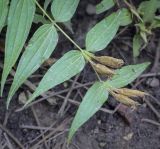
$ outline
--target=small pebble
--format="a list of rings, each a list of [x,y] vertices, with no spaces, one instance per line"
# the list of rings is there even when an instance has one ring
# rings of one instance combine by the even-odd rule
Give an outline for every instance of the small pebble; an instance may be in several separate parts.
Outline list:
[[[130,133],[123,137],[124,140],[128,141],[132,139],[133,135],[133,133]]]
[[[21,104],[25,104],[27,102],[27,98],[25,92],[21,92],[19,95],[19,103]]]
[[[97,122],[99,126],[101,124],[101,120],[99,120]]]
[[[149,78],[146,83],[148,85],[151,87],[159,87],[160,86],[160,82],[159,79],[155,78]]]
[[[106,142],[101,142],[100,141],[99,146],[103,148],[104,146],[105,148]]]

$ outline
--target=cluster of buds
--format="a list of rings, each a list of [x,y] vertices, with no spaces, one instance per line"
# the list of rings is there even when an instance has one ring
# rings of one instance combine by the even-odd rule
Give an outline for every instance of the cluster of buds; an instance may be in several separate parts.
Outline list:
[[[135,97],[144,97],[144,96],[149,94],[141,91],[130,89],[124,88],[120,88],[122,89],[115,89],[111,91],[110,92],[113,97],[115,97],[116,100],[128,106],[135,107],[139,105],[140,105],[140,104],[132,99],[130,98]]]
[[[113,69],[115,69],[119,68],[123,66],[124,62],[122,59],[119,59],[108,56],[99,56],[91,55],[91,58],[97,62],[98,63],[96,63],[92,61],[91,62],[92,67],[96,70],[96,72],[102,75],[105,75],[110,77],[114,75],[115,73]]]
[[[86,53],[88,54],[90,58],[90,62],[92,66],[98,74],[105,75],[109,77],[112,77],[115,73],[114,69],[117,69],[123,66],[124,65],[124,61],[122,59],[118,59],[113,57],[107,56],[96,56],[91,53]],[[135,107],[139,105],[140,105],[140,103],[136,101],[135,101],[131,98],[139,97],[143,97],[148,94],[144,92],[136,90],[124,88],[119,88],[121,89],[110,89],[109,91],[112,96],[118,101],[123,104],[128,106]]]

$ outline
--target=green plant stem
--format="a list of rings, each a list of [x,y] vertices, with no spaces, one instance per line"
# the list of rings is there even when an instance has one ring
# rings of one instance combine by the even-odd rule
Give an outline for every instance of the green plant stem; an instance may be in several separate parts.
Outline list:
[[[39,7],[44,14],[45,16],[46,14],[46,16],[54,25],[62,34],[76,46],[83,54],[82,50],[83,51],[80,46],[71,39],[63,30],[64,29],[60,29],[62,28],[51,18],[41,6],[37,1],[38,0],[35,0],[36,5]]]
[[[44,14],[53,24],[67,39],[71,42],[72,42],[72,44],[76,46],[82,53],[84,57],[88,62],[89,60],[89,63],[91,63],[91,59],[89,55],[85,53],[87,52],[84,50],[75,42],[64,32],[66,31],[62,31],[64,30],[51,18],[41,6],[37,1],[38,0],[34,0],[36,4],[39,8]],[[99,75],[93,67],[92,67],[96,74],[98,79],[100,80],[98,81],[101,81],[102,83],[102,81]]]
[[[143,20],[138,13],[136,9],[137,8],[135,8],[126,0],[124,0],[124,2],[129,8],[132,13],[143,23]]]

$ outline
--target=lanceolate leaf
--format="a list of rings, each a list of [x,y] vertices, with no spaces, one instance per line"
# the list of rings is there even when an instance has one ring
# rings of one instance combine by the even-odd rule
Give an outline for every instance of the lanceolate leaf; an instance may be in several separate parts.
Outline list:
[[[160,6],[159,3],[160,3],[159,0],[151,0],[147,1],[143,1],[140,5],[138,9],[139,11],[143,16],[143,21],[146,22],[152,23],[153,19],[154,19],[155,13]]]
[[[79,127],[80,127],[90,118],[97,112],[106,101],[108,97],[108,90],[107,92],[106,88],[103,83],[97,82],[87,91],[87,92],[81,104],[80,105],[75,117],[72,123],[72,125],[70,129],[69,136],[69,142],[73,136]]]
[[[33,0],[12,0],[11,2],[8,19],[8,26],[6,38],[5,49],[5,58],[3,71],[1,83],[1,93],[2,95],[4,85],[7,77],[11,69],[14,65],[20,53],[27,38],[34,16],[35,10],[35,2],[34,4]]]
[[[106,80],[106,85],[112,86],[112,87],[116,88],[120,88],[125,86],[129,84],[137,78],[147,67],[147,66],[151,63],[147,62],[145,63],[134,65],[125,66],[120,69],[115,71],[116,75],[113,76],[111,80],[107,81]]]
[[[125,8],[124,7],[121,11],[120,24],[121,26],[125,26],[130,24],[131,22],[132,24],[132,19],[131,14],[129,10]]]
[[[11,87],[7,101],[7,106],[8,106],[11,99],[14,94],[17,90],[32,73],[36,71],[45,60],[48,59],[57,44],[58,40],[58,36],[57,32],[55,28],[52,24],[48,24],[41,26],[35,33],[31,39],[28,46],[27,47],[21,58],[15,75],[13,83]]]
[[[154,17],[158,7],[157,8],[157,4],[158,0],[152,0],[148,1],[148,2],[146,6],[146,9],[145,9],[143,18],[144,22],[152,22],[154,19]]]
[[[67,80],[74,76],[80,72],[81,72],[85,65],[85,61],[83,56],[81,52],[74,50],[71,51],[67,53],[54,64],[48,71],[44,76],[36,90],[26,104],[26,105],[32,101],[32,100],[46,91]]]
[[[86,42],[86,47],[87,51],[91,51],[94,52],[99,51],[105,48],[110,42],[114,37],[116,34],[118,30],[119,26],[119,21],[120,23],[119,18],[121,13],[120,11],[116,13],[113,13],[109,16],[104,19],[98,23],[87,33]]]
[[[104,12],[105,11],[106,11],[115,5],[115,1],[113,0],[103,0],[98,4],[96,6],[96,13],[99,14]]]
[[[0,33],[1,31],[1,30],[3,27],[5,23],[8,11],[8,6],[9,0],[0,0]]]
[[[53,0],[51,8],[52,14],[54,18],[57,22],[65,22],[70,20],[74,14],[78,5],[79,1],[80,0]]]

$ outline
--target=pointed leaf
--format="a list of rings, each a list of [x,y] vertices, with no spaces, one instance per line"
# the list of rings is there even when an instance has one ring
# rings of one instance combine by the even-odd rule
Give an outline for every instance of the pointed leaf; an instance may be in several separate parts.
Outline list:
[[[90,118],[97,112],[106,101],[108,97],[108,92],[104,86],[104,84],[99,82],[97,82],[89,89],[84,97],[84,98],[79,107],[75,117],[72,123],[72,125],[70,129],[69,136],[69,142],[73,136],[78,129],[80,127]]]
[[[1,33],[1,29],[4,27],[7,15],[8,11],[8,6],[9,0],[0,0],[0,31]]]
[[[74,76],[80,72],[81,72],[85,65],[85,61],[83,56],[81,52],[74,50],[71,51],[67,53],[54,64],[47,72],[44,76],[36,90],[31,97],[27,102],[26,105],[32,101],[32,100],[46,91],[65,81],[70,79],[70,78]]]
[[[33,0],[12,0],[11,2],[8,19],[8,26],[6,38],[5,49],[5,57],[4,66],[1,83],[1,93],[2,95],[4,85],[7,77],[11,69],[14,65],[18,58],[25,42],[27,38],[34,16],[35,10],[35,2],[34,4]]]
[[[32,73],[36,71],[45,60],[49,58],[54,49],[57,44],[58,40],[58,36],[57,32],[55,28],[52,24],[48,24],[41,26],[35,33],[31,39],[28,46],[27,47],[21,58],[15,75],[14,80],[11,87],[7,101],[7,104],[8,106],[11,99],[14,94],[18,89]]]
[[[121,13],[120,11],[116,13],[113,13],[109,16],[104,19],[98,23],[87,33],[86,40],[86,47],[87,51],[91,51],[94,52],[99,51],[103,49],[109,44],[116,34],[118,30],[119,26],[119,21],[120,23],[119,18]]]
[[[53,0],[51,8],[52,14],[54,18],[56,21],[57,22],[65,22],[70,20],[74,14],[78,5],[79,1],[80,0]]]
[[[156,12],[158,8],[160,8],[159,2],[160,3],[158,0],[150,0],[148,1],[143,1],[139,6],[138,10],[143,16],[143,21],[146,22],[152,23],[153,20]]]
[[[115,88],[120,88],[125,86],[129,84],[133,81],[147,68],[150,63],[148,62],[145,63],[134,65],[125,66],[120,69],[115,71],[116,75],[113,76],[111,80],[107,81],[106,80],[106,85],[108,85]]]
[[[104,12],[108,10],[114,6],[115,5],[115,1],[113,0],[103,0],[98,4],[96,6],[96,13],[99,14]]]

